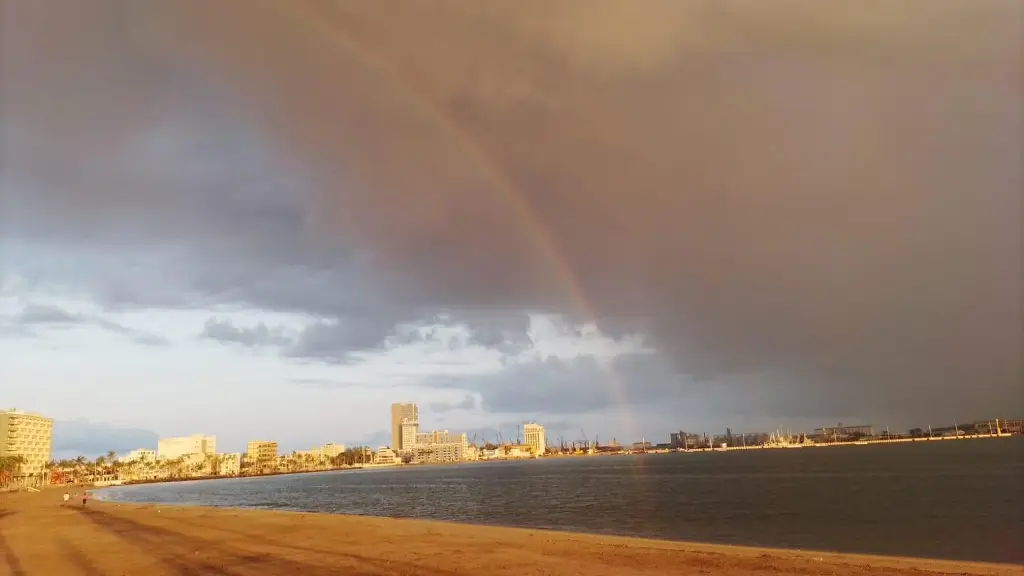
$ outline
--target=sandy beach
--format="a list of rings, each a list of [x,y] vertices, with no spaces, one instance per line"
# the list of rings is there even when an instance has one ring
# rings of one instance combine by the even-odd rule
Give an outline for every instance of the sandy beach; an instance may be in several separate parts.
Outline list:
[[[828,574],[838,576],[897,574],[959,574],[1024,575],[1020,566],[808,552],[670,542],[412,520],[286,512],[120,504],[91,500],[85,508],[80,501],[62,507],[60,491],[46,490],[40,493],[0,494],[0,576],[111,575],[180,576],[198,574],[245,575],[410,575],[433,576],[466,575],[579,575],[594,576],[698,574],[728,576],[759,574]]]

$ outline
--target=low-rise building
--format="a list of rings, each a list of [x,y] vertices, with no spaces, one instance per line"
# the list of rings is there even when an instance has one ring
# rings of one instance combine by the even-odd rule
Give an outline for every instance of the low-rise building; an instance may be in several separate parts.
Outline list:
[[[162,438],[158,441],[157,454],[157,458],[171,460],[194,454],[216,454],[216,437],[202,434],[195,434],[190,436],[180,437]]]
[[[218,475],[223,476],[238,476],[241,472],[241,466],[243,457],[241,453],[226,453],[219,455],[218,461]]]
[[[418,435],[417,442],[409,448],[399,451],[399,456],[408,458],[414,463],[448,463],[457,462],[469,459],[469,448],[467,436],[463,433],[456,437],[443,430]],[[419,442],[429,438],[430,442]]]
[[[874,435],[874,430],[872,425],[866,425],[844,426],[839,425],[834,427],[815,428],[814,432],[814,436],[821,438],[837,438],[835,439],[854,437],[870,437]]]
[[[125,463],[144,462],[155,462],[157,454],[155,450],[142,448],[138,448],[129,452],[117,460]]]
[[[397,453],[389,447],[379,447],[375,453],[373,459],[373,464],[388,465],[393,465],[401,463],[401,461]]]
[[[277,455],[278,445],[276,441],[264,441],[251,441],[247,443],[247,450],[245,459],[247,466],[260,467],[268,467],[277,466],[278,454]]]
[[[1021,435],[1024,431],[1024,420],[1018,419],[1003,420],[1001,419],[975,422],[973,426],[976,433],[983,434],[1007,433]]]
[[[321,447],[322,456],[326,459],[331,460],[345,453],[345,444],[329,443]]]

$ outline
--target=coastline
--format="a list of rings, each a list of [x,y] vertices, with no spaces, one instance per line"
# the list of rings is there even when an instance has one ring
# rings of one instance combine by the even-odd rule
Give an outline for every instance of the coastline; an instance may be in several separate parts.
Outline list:
[[[61,507],[59,490],[49,489],[39,492],[0,495],[0,566],[19,576],[54,574],[265,574],[301,573],[314,576],[332,574],[510,575],[514,574],[661,575],[704,573],[716,576],[789,573],[852,576],[883,574],[933,574],[1020,575],[1024,569],[1018,565],[879,556],[653,540],[530,529],[483,526],[425,520],[261,510],[101,502]]]
[[[92,484],[97,488],[104,488],[114,486],[130,486],[197,481],[255,478],[364,470],[401,469],[428,467],[441,467],[493,463],[521,462],[579,458],[625,456],[650,456],[670,454],[692,454],[719,453],[737,451],[778,450],[800,448],[829,448],[851,446],[893,445],[963,440],[1000,439],[1011,438],[1015,435],[1008,433],[945,437],[897,438],[878,440],[807,444],[796,444],[777,446],[745,446],[693,448],[650,449],[645,451],[598,451],[593,453],[569,454],[550,454],[540,458],[519,458],[468,460],[453,462],[431,463],[383,464],[364,464],[332,468],[232,475],[212,475],[120,481],[116,483]],[[66,485],[83,485],[78,482],[71,482]]]

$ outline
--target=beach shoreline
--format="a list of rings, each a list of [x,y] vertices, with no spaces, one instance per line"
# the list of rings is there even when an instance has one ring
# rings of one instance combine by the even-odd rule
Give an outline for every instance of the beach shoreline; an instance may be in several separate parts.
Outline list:
[[[1021,575],[1024,569],[1017,565],[896,557],[669,541],[534,529],[474,525],[429,520],[179,505],[131,504],[107,501],[60,506],[60,489],[0,495],[0,566],[19,576],[54,574],[256,574],[350,574],[497,575],[528,574],[649,575],[701,573],[724,576],[747,574],[833,574],[841,576],[876,574],[934,574]]]

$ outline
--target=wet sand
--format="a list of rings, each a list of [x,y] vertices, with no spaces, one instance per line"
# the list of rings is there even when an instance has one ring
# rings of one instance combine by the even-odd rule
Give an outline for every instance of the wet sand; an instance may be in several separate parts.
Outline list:
[[[40,493],[0,494],[0,576],[105,575],[182,576],[200,574],[231,575],[344,575],[363,576],[538,575],[635,576],[692,575],[731,576],[769,574],[827,574],[837,576],[897,574],[959,574],[1024,575],[1024,566],[969,563],[681,543],[508,528],[482,527],[429,521],[286,512],[120,504],[91,500],[84,508],[79,500],[66,507],[61,505],[62,491],[46,490]]]

